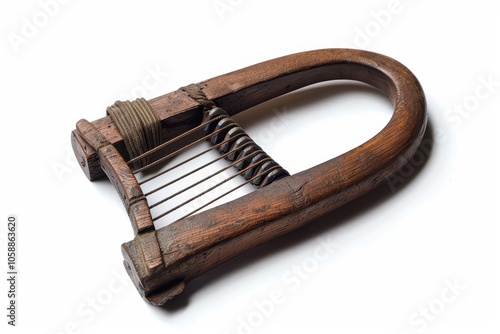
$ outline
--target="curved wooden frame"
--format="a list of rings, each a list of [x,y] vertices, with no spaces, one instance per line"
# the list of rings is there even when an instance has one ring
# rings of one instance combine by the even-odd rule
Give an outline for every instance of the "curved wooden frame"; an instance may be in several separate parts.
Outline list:
[[[314,167],[277,181],[266,187],[227,203],[176,222],[157,230],[153,228],[147,204],[139,188],[130,177],[131,173],[123,159],[123,141],[109,117],[92,122],[80,121],[72,137],[75,152],[88,178],[95,179],[105,172],[118,189],[131,217],[136,235],[135,239],[122,245],[125,266],[141,295],[149,302],[160,305],[181,292],[187,282],[220,263],[273,238],[298,228],[371,190],[399,169],[414,154],[422,139],[427,121],[425,96],[418,80],[405,66],[386,56],[365,51],[344,49],[328,49],[300,53],[271,60],[201,82],[190,87],[199,91],[205,100],[222,108],[232,115],[270,99],[311,84],[328,80],[348,79],[364,82],[382,91],[394,104],[394,113],[388,124],[373,138],[361,145],[339,156]],[[183,89],[148,101],[162,121],[162,136],[165,141],[200,123],[204,106]]]

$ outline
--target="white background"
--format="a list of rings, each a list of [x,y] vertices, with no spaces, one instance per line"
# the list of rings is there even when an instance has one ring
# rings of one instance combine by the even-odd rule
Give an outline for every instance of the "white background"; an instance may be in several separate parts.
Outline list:
[[[6,326],[6,279],[0,282],[2,331],[9,327],[9,333],[107,333],[118,330],[128,334],[152,330],[163,333],[336,333],[498,333],[500,329],[500,236],[498,208],[498,113],[500,88],[498,12],[491,1],[439,2],[426,0],[326,1],[203,0],[194,1],[31,1],[2,2],[0,11],[1,33],[1,103],[2,193],[0,216],[5,223],[9,213],[19,215],[19,244],[18,329]],[[408,66],[419,78],[427,95],[430,124],[425,147],[397,182],[390,180],[369,195],[296,232],[258,248],[190,283],[185,292],[165,308],[145,304],[122,270],[120,245],[133,237],[124,209],[107,180],[90,183],[79,169],[71,153],[70,133],[79,118],[94,120],[105,115],[105,108],[116,100],[137,95],[152,98],[202,80],[272,58],[301,51],[348,46],[372,50],[393,57]],[[243,124],[283,166],[293,173],[339,154],[371,137],[383,127],[391,115],[391,106],[380,94],[360,86],[327,83],[268,103],[240,117]],[[287,129],[264,134],[274,116],[272,110],[287,113]],[[6,260],[6,231],[4,222],[0,231],[2,269]]]

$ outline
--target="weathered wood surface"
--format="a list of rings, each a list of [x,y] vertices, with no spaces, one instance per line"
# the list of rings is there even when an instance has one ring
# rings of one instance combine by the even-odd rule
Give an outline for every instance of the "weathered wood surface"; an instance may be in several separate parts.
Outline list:
[[[145,257],[142,248],[145,243],[141,234],[122,246],[126,267],[138,289],[145,299],[154,304],[162,304],[182,291],[187,282],[220,263],[273,238],[298,228],[371,190],[399,169],[415,152],[423,137],[427,119],[425,97],[419,82],[407,68],[391,58],[364,51],[340,49],[331,49],[306,52],[275,59],[207,80],[196,85],[207,98],[230,113],[234,114],[267,100],[305,86],[326,80],[349,79],[361,81],[380,89],[394,104],[394,114],[385,128],[370,140],[346,153],[307,170],[277,181],[266,187],[228,203],[174,223],[155,231],[147,232],[149,238],[155,232],[161,252],[163,266],[161,270],[151,270],[150,255]],[[162,120],[164,140],[201,122],[202,107],[180,90],[149,101]],[[106,139],[121,151],[122,139],[107,117],[92,123]],[[81,161],[95,161],[93,153],[87,147],[76,150]],[[77,131],[73,136],[75,146],[82,141]],[[86,171],[91,178],[101,172],[97,169]]]

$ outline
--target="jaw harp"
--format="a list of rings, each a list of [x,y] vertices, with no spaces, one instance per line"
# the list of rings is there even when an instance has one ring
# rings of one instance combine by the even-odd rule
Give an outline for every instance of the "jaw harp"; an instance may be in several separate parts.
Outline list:
[[[105,174],[116,188],[129,216],[135,236],[133,240],[122,245],[125,267],[143,299],[160,306],[183,291],[186,283],[217,265],[267,241],[301,227],[369,191],[398,171],[417,149],[423,137],[427,122],[426,103],[422,88],[415,76],[404,66],[391,58],[367,51],[344,49],[324,49],[294,54],[261,63],[185,87],[154,99],[118,102],[107,108],[107,116],[92,122],[80,120],[72,134],[72,146],[83,171],[91,181]],[[370,140],[339,156],[304,171],[291,175],[250,138],[231,116],[272,98],[318,82],[340,79],[355,80],[369,84],[384,93],[393,102],[394,112],[388,124]],[[155,221],[188,204],[190,199],[160,214],[156,214],[155,209],[186,190],[172,190],[177,178],[149,191],[144,190],[147,182],[176,168],[188,169],[184,164],[197,156],[170,167],[173,157],[191,147],[199,144],[208,145],[210,150],[218,151],[216,160],[227,161],[227,169],[243,177],[243,184],[252,184],[258,189],[228,202],[199,212],[199,208],[161,228],[155,229]],[[153,202],[152,197],[160,189],[167,192],[167,196]],[[185,175],[202,170],[206,166],[201,166]]]

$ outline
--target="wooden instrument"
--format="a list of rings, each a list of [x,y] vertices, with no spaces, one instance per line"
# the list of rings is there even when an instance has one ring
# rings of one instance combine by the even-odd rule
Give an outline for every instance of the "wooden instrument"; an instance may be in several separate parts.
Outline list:
[[[391,58],[366,51],[343,49],[325,49],[290,55],[261,63],[188,86],[148,101],[141,99],[134,102],[119,102],[107,109],[110,115],[92,122],[80,120],[72,134],[72,144],[77,158],[88,179],[94,180],[106,174],[116,188],[130,217],[136,238],[122,245],[125,267],[141,295],[152,304],[161,305],[182,291],[187,282],[217,265],[273,238],[296,229],[356,198],[372,189],[396,172],[414,154],[422,139],[427,123],[426,104],[423,91],[417,79],[406,67]],[[394,104],[394,113],[388,124],[374,137],[358,147],[307,170],[291,175],[254,142],[231,117],[240,112],[265,101],[314,83],[338,79],[348,79],[364,82],[382,91]],[[188,202],[182,203],[162,214],[152,214],[153,208],[185,190],[179,190],[153,204],[150,198],[159,188],[168,192],[175,179],[153,190],[143,191],[144,184],[158,175],[139,176],[162,165],[168,168],[156,174],[163,174],[184,163],[169,167],[171,159],[187,148],[208,140],[221,154],[221,160],[228,161],[228,168],[259,188],[248,194],[202,212],[195,210],[163,227],[156,229],[153,222]],[[122,134],[124,126],[132,128],[132,133]]]

